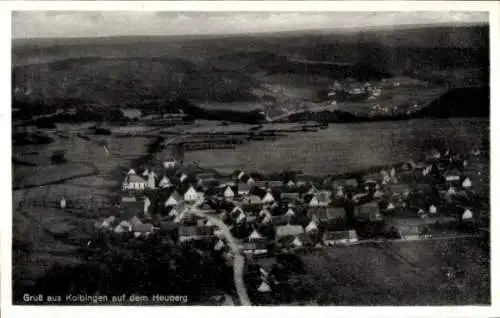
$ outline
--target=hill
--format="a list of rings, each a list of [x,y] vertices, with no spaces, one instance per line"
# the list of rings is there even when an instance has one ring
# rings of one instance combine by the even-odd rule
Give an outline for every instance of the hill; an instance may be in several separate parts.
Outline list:
[[[449,91],[440,98],[434,101],[428,106],[424,108],[413,116],[418,118],[427,117],[447,118],[452,117],[490,117],[490,86],[485,86],[483,87],[457,88]]]
[[[146,57],[138,58],[110,58],[86,57],[62,60],[51,62],[13,67],[13,87],[16,98],[28,95],[42,100],[60,98],[78,99],[103,105],[118,105],[122,106],[133,105],[160,97],[172,100],[182,98],[198,101],[213,100],[213,101],[230,102],[236,100],[254,100],[251,90],[259,85],[252,78],[240,73],[218,69],[207,64],[200,65],[184,59],[163,57],[155,58]]]

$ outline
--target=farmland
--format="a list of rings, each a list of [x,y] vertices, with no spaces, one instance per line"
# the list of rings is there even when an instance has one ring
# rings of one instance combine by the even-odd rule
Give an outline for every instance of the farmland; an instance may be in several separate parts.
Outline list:
[[[307,174],[319,175],[340,173],[372,166],[404,161],[410,158],[417,158],[434,146],[439,143],[446,147],[456,148],[460,151],[482,143],[489,136],[489,124],[487,120],[477,119],[429,119],[420,120],[350,124],[340,124],[332,125],[327,129],[312,133],[295,133],[273,141],[254,142],[240,146],[235,149],[223,149],[188,152],[185,156],[186,162],[195,161],[213,168],[231,171],[240,168],[247,171],[255,171],[270,172],[286,170],[302,170]]]

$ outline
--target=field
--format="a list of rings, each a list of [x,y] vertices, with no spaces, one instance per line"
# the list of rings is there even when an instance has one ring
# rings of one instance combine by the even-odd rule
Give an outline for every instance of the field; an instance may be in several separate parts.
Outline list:
[[[453,239],[449,240],[434,240],[415,242],[394,242],[382,246],[370,245],[330,248],[301,255],[306,268],[306,274],[297,276],[298,285],[313,289],[313,300],[322,305],[355,306],[384,305],[388,306],[405,305],[432,305],[436,306],[447,305],[490,304],[489,283],[489,255],[469,239]],[[447,268],[452,268],[456,273],[456,278],[451,280],[446,277]],[[271,262],[265,259],[262,264],[267,271]]]
[[[355,124],[331,124],[327,129],[312,133],[293,133],[273,141],[258,141],[239,146],[235,149],[221,149],[189,152],[185,153],[185,162],[197,161],[203,166],[230,171],[241,169],[248,171],[273,172],[289,169],[294,170],[302,170],[307,174],[320,175],[342,173],[377,165],[384,165],[416,158],[427,152],[435,145],[446,145],[459,151],[469,151],[473,146],[478,145],[489,136],[489,121],[481,119],[429,119],[421,120],[363,123]]]

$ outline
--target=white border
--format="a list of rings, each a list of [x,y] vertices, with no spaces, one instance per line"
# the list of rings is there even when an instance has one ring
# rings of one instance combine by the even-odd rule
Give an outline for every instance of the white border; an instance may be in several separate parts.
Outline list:
[[[495,136],[496,128],[494,123],[498,117],[500,104],[498,90],[493,89],[491,99],[491,187],[492,269],[492,306],[428,307],[276,307],[229,308],[203,307],[52,307],[11,306],[11,230],[12,217],[10,155],[11,140],[10,135],[11,120],[10,116],[11,22],[11,10],[43,10],[128,11],[142,10],[147,11],[337,11],[490,11],[491,75],[491,88],[500,88],[499,76],[500,58],[498,47],[500,40],[499,19],[500,15],[499,4],[495,1],[322,1],[309,2],[305,1],[177,1],[155,2],[124,1],[11,1],[0,3],[0,33],[0,38],[2,42],[0,60],[3,65],[0,80],[2,105],[0,109],[1,148],[6,154],[0,157],[1,163],[0,175],[4,208],[0,215],[1,219],[1,307],[3,314],[9,317],[71,317],[107,316],[132,317],[143,316],[156,317],[165,314],[171,316],[187,316],[220,317],[224,315],[237,315],[242,318],[247,317],[281,315],[289,317],[309,316],[326,317],[392,317],[493,317],[498,315],[500,291],[497,283],[498,276],[494,264],[500,263],[494,248],[498,240],[495,231],[500,220],[493,211],[499,206],[495,196],[496,182],[495,176],[500,175],[499,166],[493,159],[500,155],[496,151],[499,141]]]

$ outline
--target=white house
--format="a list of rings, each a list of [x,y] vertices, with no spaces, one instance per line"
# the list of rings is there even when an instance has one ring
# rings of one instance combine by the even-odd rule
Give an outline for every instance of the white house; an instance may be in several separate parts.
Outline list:
[[[233,198],[234,196],[234,192],[231,188],[230,186],[227,186],[224,191],[224,196],[226,199]]]
[[[150,172],[148,175],[148,188],[153,189],[157,188],[156,187],[156,174],[154,172]]]
[[[151,206],[151,202],[149,198],[147,196],[144,201],[144,213],[145,215],[149,215],[149,207]]]
[[[462,220],[466,221],[473,220],[473,214],[471,210],[467,209],[463,212],[462,216]]]
[[[173,168],[177,165],[177,161],[175,159],[171,158],[170,159],[166,159],[163,163],[164,168],[169,169]]]
[[[166,201],[165,203],[165,207],[175,206],[179,203],[182,198],[177,191],[174,191],[169,197]]]
[[[313,220],[312,219],[306,227],[305,230],[307,232],[311,232],[317,230],[318,230],[318,228],[316,222]]]
[[[159,184],[160,187],[163,188],[171,187],[172,185],[169,178],[165,176],[161,179],[161,180]]]
[[[130,169],[127,174],[128,175],[136,174],[135,170],[134,169]]]
[[[145,170],[142,174],[142,176],[146,177],[147,176],[148,176],[150,172],[149,169],[145,169]]]
[[[291,207],[290,207],[285,214],[285,215],[290,216],[296,215],[295,214],[295,213]]]
[[[136,173],[130,173],[129,171],[129,173],[125,178],[122,184],[122,190],[143,190],[147,188],[148,186],[148,182],[141,177],[135,174]]]
[[[432,205],[429,207],[429,213],[431,214],[435,214],[437,213],[437,209],[436,206]]]
[[[264,237],[261,234],[254,229],[252,233],[250,234],[249,239],[250,240],[254,240],[261,239]]]
[[[387,207],[387,210],[390,211],[394,210],[395,208],[394,204],[391,202],[390,202]]]
[[[246,215],[243,213],[239,213],[239,214],[236,220],[237,223],[241,223],[246,219]]]
[[[318,207],[320,205],[318,199],[317,200],[316,196],[313,196],[309,203],[309,206],[312,207]]]
[[[292,181],[294,180],[289,180],[287,183],[287,187],[288,187],[292,188],[296,186],[294,182]]]
[[[62,209],[66,208],[66,199],[63,197],[60,201],[60,208]]]
[[[241,171],[238,175],[237,179],[240,180],[241,180],[242,177],[245,176],[245,172]]]
[[[183,173],[180,178],[180,181],[183,182],[189,177],[187,175]]]
[[[262,293],[266,293],[271,291],[271,288],[268,283],[263,280],[257,290]]]
[[[468,178],[466,178],[462,183],[462,187],[465,188],[470,188],[472,185],[471,180]]]
[[[255,183],[255,180],[251,177],[247,180],[247,184],[249,184],[250,185]]]
[[[214,245],[214,250],[218,251],[222,249],[223,247],[224,249],[224,243],[223,241],[219,239],[215,246]]]
[[[191,186],[190,186],[188,190],[184,193],[184,200],[189,202],[193,202],[199,199],[200,196],[198,192]]]
[[[263,198],[262,201],[265,205],[267,203],[271,203],[275,202],[275,200],[271,192],[269,191],[267,191],[267,192]]]

